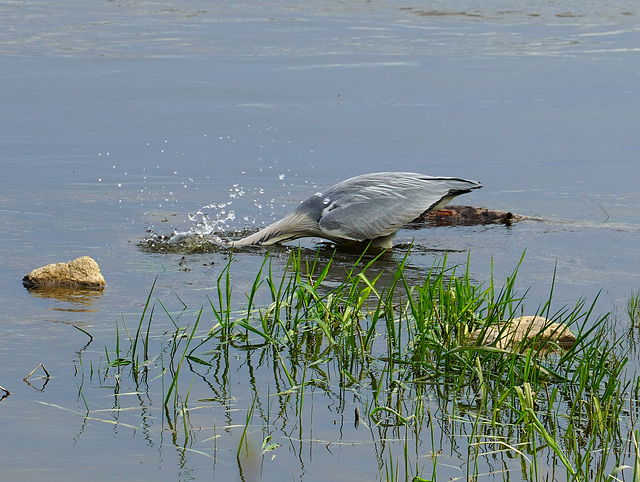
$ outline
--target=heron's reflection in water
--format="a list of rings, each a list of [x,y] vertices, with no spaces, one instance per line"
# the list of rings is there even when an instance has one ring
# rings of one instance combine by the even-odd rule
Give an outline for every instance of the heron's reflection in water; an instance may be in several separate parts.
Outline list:
[[[301,279],[313,282],[322,276],[322,283],[313,287],[319,294],[324,295],[357,277],[361,280],[365,278],[374,285],[378,293],[388,291],[401,276],[408,287],[417,286],[425,283],[430,272],[434,271],[439,274],[442,269],[452,268],[453,264],[445,262],[448,250],[432,249],[409,244],[396,246],[393,250],[381,250],[362,245],[341,245],[337,247],[332,243],[321,243],[315,248],[298,246],[294,248],[280,245],[265,247],[240,248],[235,256],[251,254],[270,257],[267,262],[278,268],[272,270],[275,280],[280,276],[288,276],[287,272],[298,271]],[[415,259],[414,255],[419,258],[419,262]]]

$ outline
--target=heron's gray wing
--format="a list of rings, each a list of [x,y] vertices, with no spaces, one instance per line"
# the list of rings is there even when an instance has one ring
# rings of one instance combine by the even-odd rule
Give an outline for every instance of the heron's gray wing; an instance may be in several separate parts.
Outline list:
[[[366,240],[391,235],[424,212],[448,201],[458,195],[480,187],[480,183],[454,178],[433,177],[412,173],[376,173],[356,177],[342,182],[333,187],[324,194],[323,203],[325,207],[319,220],[321,230],[335,237],[357,240]]]

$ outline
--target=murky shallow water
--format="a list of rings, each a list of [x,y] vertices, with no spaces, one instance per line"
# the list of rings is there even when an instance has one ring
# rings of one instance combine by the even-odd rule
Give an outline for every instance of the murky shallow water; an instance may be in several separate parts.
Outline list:
[[[518,283],[529,292],[532,309],[545,299],[557,265],[555,296],[557,307],[601,294],[597,312],[614,311],[621,315],[629,294],[640,289],[640,195],[637,188],[638,125],[640,120],[638,7],[632,2],[493,3],[485,8],[473,2],[389,5],[344,3],[295,6],[277,2],[255,5],[191,3],[107,2],[97,5],[69,2],[4,2],[0,7],[0,87],[2,91],[0,205],[2,241],[0,384],[12,392],[0,405],[2,474],[18,480],[69,479],[69,460],[76,475],[130,480],[240,477],[235,455],[239,433],[221,427],[243,421],[253,390],[276,392],[251,381],[253,361],[238,354],[230,361],[228,393],[218,395],[222,404],[194,403],[192,425],[202,427],[189,451],[179,451],[152,400],[131,385],[114,394],[113,378],[99,383],[87,377],[115,342],[116,323],[136,326],[153,281],[158,278],[154,294],[182,324],[194,323],[194,312],[217,296],[215,280],[228,260],[226,251],[186,255],[151,253],[136,248],[148,229],[161,233],[193,229],[189,214],[206,213],[228,231],[256,228],[284,214],[301,199],[346,177],[377,170],[405,170],[482,180],[485,188],[459,199],[463,202],[550,220],[521,222],[511,227],[450,227],[400,232],[400,245],[416,240],[411,265],[426,269],[448,249],[451,263],[464,263],[470,250],[473,277],[479,281],[487,280],[492,262],[498,280],[509,275],[526,249]],[[287,446],[255,470],[267,480],[291,476],[312,481],[333,474],[349,480],[379,477],[369,432],[355,430],[344,407],[312,392],[313,432],[298,436],[323,442]],[[87,254],[97,259],[109,285],[102,295],[81,303],[34,296],[19,281],[31,268]],[[239,253],[233,264],[233,283],[237,293],[250,288],[265,251]],[[21,379],[42,362],[53,377],[27,386]],[[192,400],[211,397],[211,380],[194,377]],[[85,421],[81,391],[94,409],[112,409]],[[157,316],[156,340],[173,327],[167,316]],[[284,268],[287,250],[275,250],[274,268]],[[452,455],[453,477],[464,463]],[[300,243],[313,251],[313,239]]]

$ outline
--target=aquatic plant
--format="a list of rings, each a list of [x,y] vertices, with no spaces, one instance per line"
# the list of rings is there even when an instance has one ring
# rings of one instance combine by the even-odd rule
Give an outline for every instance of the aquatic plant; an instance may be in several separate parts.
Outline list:
[[[628,299],[626,310],[629,317],[631,321],[634,326],[640,326],[640,291],[632,293]]]
[[[267,253],[248,292],[235,294],[231,279],[231,260],[216,279],[217,297],[193,313],[192,325],[180,328],[169,311],[164,308],[176,331],[154,335],[152,288],[134,334],[127,332],[126,349],[117,329],[114,350],[105,349],[107,365],[99,371],[103,380],[115,369],[120,381],[128,369],[138,391],[143,380],[149,391],[149,373],[162,383],[163,417],[171,432],[184,438],[178,444],[185,449],[196,443],[191,429],[189,399],[196,378],[204,379],[212,393],[197,402],[229,405],[229,368],[234,356],[257,357],[262,376],[270,377],[265,389],[252,382],[250,400],[238,406],[246,416],[237,425],[241,433],[235,451],[239,461],[250,452],[250,435],[256,430],[262,431],[262,450],[258,457],[277,456],[288,442],[313,444],[311,415],[314,403],[309,394],[317,393],[355,411],[355,423],[370,432],[381,480],[433,480],[456,475],[441,459],[458,451],[461,479],[590,480],[618,479],[627,472],[639,477],[636,420],[628,414],[633,393],[640,391],[635,375],[624,372],[627,359],[610,337],[611,316],[594,316],[595,299],[590,305],[585,300],[552,312],[552,285],[549,300],[531,312],[525,307],[526,293],[516,291],[517,267],[500,287],[492,275],[485,284],[473,282],[469,268],[448,267],[446,257],[416,278],[407,276],[410,253],[397,261],[397,269],[389,274],[375,269],[379,256],[364,254],[344,271],[341,282],[329,281],[333,260],[299,250],[291,252],[284,272],[276,275]],[[534,337],[512,350],[470,341],[471,332],[482,332],[525,313],[540,315],[569,326],[576,335],[575,345],[565,350]],[[193,374],[189,386],[179,383],[186,366]],[[159,354],[151,357],[153,340],[159,341]],[[272,416],[281,421],[276,430]]]

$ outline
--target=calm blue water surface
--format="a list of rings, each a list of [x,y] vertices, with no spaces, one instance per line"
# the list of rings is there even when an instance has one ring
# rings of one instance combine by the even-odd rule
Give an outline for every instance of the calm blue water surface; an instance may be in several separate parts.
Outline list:
[[[215,280],[228,260],[226,251],[189,255],[150,253],[136,248],[149,229],[160,234],[198,229],[188,215],[203,212],[228,231],[260,227],[285,214],[303,198],[352,175],[379,170],[403,170],[481,180],[485,188],[458,199],[460,203],[513,212],[536,218],[510,226],[448,227],[399,232],[398,244],[416,243],[410,265],[427,269],[448,250],[450,263],[463,263],[470,253],[472,275],[479,283],[489,279],[491,266],[499,283],[509,275],[526,249],[518,285],[528,293],[531,312],[546,299],[556,270],[555,308],[599,295],[596,313],[615,312],[623,332],[628,324],[624,311],[630,293],[640,290],[640,143],[640,7],[632,1],[488,2],[311,2],[300,5],[280,2],[191,2],[0,2],[0,208],[2,267],[0,279],[0,384],[12,393],[0,403],[0,458],[3,477],[14,480],[69,480],[70,466],[76,478],[144,480],[237,479],[325,479],[330,473],[343,480],[370,480],[380,476],[370,448],[362,446],[373,436],[340,420],[340,407],[314,411],[313,433],[299,436],[321,442],[282,449],[241,473],[234,456],[240,433],[226,427],[243,423],[253,386],[245,372],[250,360],[230,361],[238,381],[221,405],[195,401],[191,420],[199,433],[187,451],[178,449],[152,400],[133,386],[114,394],[114,379],[96,381],[88,376],[115,343],[116,323],[136,326],[153,281],[158,278],[154,294],[183,325],[193,323],[195,311],[217,295]],[[19,281],[32,268],[89,254],[99,262],[108,286],[102,295],[81,303],[31,295]],[[238,292],[249,289],[265,252],[238,254],[233,264],[233,285]],[[444,447],[451,477],[463,474],[466,456]],[[52,377],[29,386],[21,379],[42,362]],[[91,385],[91,408],[99,411],[86,420],[82,394]],[[193,400],[208,397],[207,384],[195,378]],[[286,250],[276,251],[275,269],[284,269]],[[158,316],[159,332],[173,328],[168,317]],[[339,439],[352,443],[327,451],[326,444]],[[303,240],[300,245],[314,249],[317,240]]]

